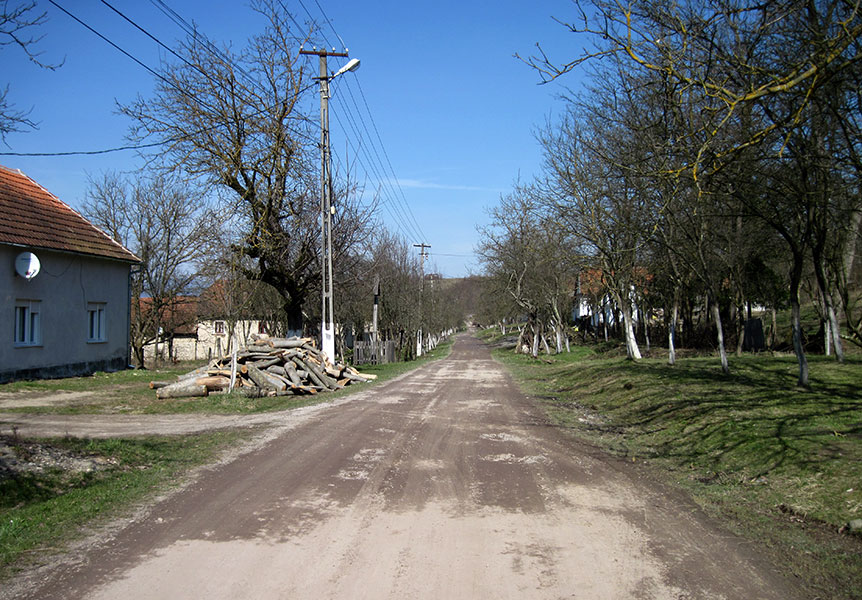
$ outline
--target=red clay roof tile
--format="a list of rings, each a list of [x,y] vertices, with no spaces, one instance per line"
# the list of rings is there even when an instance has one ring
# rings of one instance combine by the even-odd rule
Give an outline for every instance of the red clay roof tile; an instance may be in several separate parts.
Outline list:
[[[103,257],[130,262],[141,262],[135,255],[91,223],[74,210],[20,171],[12,170],[0,165],[0,243],[70,252]]]

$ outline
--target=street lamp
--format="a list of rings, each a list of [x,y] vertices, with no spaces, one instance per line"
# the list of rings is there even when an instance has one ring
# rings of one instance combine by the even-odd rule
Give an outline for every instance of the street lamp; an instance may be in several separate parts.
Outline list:
[[[348,57],[347,52],[328,52],[324,49],[308,51],[300,49],[300,54],[317,55],[320,61],[320,76],[316,79],[320,80],[321,110],[321,232],[322,310],[321,335],[321,349],[331,361],[335,362],[335,346],[333,300],[332,233],[331,227],[334,210],[332,199],[331,153],[329,135],[329,117],[328,106],[330,81],[348,71],[355,71],[360,65],[359,59],[352,59],[331,76],[327,68],[327,56]]]

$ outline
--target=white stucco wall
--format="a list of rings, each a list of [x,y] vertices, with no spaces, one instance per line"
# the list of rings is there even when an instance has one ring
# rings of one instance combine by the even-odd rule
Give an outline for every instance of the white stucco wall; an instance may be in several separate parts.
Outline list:
[[[227,355],[232,347],[229,340],[231,331],[228,322],[223,320],[206,320],[198,323],[196,327],[196,336],[176,337],[169,348],[167,343],[158,343],[158,360],[186,361],[193,360],[207,360]],[[245,320],[236,322],[233,339],[239,349],[252,344],[251,336],[260,333],[260,320]],[[156,355],[156,344],[149,344],[144,347],[145,360],[153,360]],[[220,332],[216,332],[216,323],[221,323]]]
[[[24,376],[61,376],[68,367],[68,374],[125,367],[128,356],[128,312],[129,308],[128,279],[130,265],[124,262],[50,251],[0,245],[0,353],[0,380],[9,379],[11,373],[31,371]],[[15,346],[15,303],[22,300],[39,301],[41,328],[41,343],[36,346]],[[105,342],[88,342],[89,322],[87,309],[90,303],[103,303],[105,308]],[[41,261],[41,272],[29,282],[15,273],[14,261],[19,252],[33,251]]]

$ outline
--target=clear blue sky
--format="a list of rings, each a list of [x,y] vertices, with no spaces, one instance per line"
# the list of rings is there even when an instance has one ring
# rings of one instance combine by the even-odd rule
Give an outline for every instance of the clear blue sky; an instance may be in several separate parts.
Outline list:
[[[575,8],[571,0],[503,1],[489,2],[466,0],[348,2],[340,0],[283,0],[301,24],[309,20],[305,9],[322,22],[321,8],[362,68],[334,87],[331,122],[334,154],[344,153],[350,148],[340,128],[349,128],[344,111],[351,109],[348,87],[363,110],[366,100],[372,116],[363,116],[373,139],[382,139],[385,170],[391,167],[400,184],[399,198],[407,203],[432,251],[427,269],[456,277],[479,271],[473,253],[477,239],[476,226],[487,221],[486,208],[495,205],[517,177],[528,179],[538,171],[542,156],[533,134],[548,116],[562,111],[559,85],[538,86],[539,76],[512,55],[529,55],[538,41],[560,62],[580,53],[579,40],[551,18],[575,19]],[[0,152],[58,152],[105,149],[126,145],[127,120],[116,113],[116,102],[127,102],[138,94],[148,95],[153,85],[153,76],[48,2],[38,1],[50,20],[38,31],[45,36],[38,46],[43,62],[65,62],[56,72],[39,69],[14,47],[3,48],[0,85],[10,84],[9,99],[20,109],[32,109],[31,118],[39,123],[39,130],[12,134]],[[0,156],[0,164],[20,169],[73,207],[81,207],[89,176],[108,170],[133,170],[142,163],[133,151],[91,156],[53,157]],[[166,4],[215,42],[229,42],[238,48],[262,23],[242,2],[168,0]],[[98,0],[55,0],[59,4],[152,67],[157,67],[164,51]],[[149,1],[108,0],[111,4],[168,45],[174,46],[184,33]],[[404,226],[384,207],[380,217],[411,243],[422,241],[416,232]],[[375,173],[359,173],[369,188],[377,186]],[[331,45],[341,46],[330,27],[322,28]],[[574,89],[578,80],[571,75],[563,83]],[[332,71],[340,65],[329,59]]]

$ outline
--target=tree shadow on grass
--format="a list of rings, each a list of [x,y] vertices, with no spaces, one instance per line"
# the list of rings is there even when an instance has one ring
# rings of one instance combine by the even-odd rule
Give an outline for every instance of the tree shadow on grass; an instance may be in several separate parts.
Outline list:
[[[686,365],[611,363],[603,376],[610,379],[635,381],[628,401],[620,394],[609,394],[610,401],[603,403],[599,399],[600,410],[609,414],[613,426],[639,438],[639,445],[646,445],[656,455],[670,459],[681,465],[690,464],[715,471],[744,473],[747,478],[777,472],[802,473],[819,471],[827,463],[845,457],[856,470],[862,457],[859,441],[862,430],[862,390],[852,382],[852,374],[862,372],[859,365],[832,368],[812,380],[812,390],[801,390],[795,387],[794,363],[776,363],[771,359],[742,361],[728,376],[712,365],[699,362]]]

